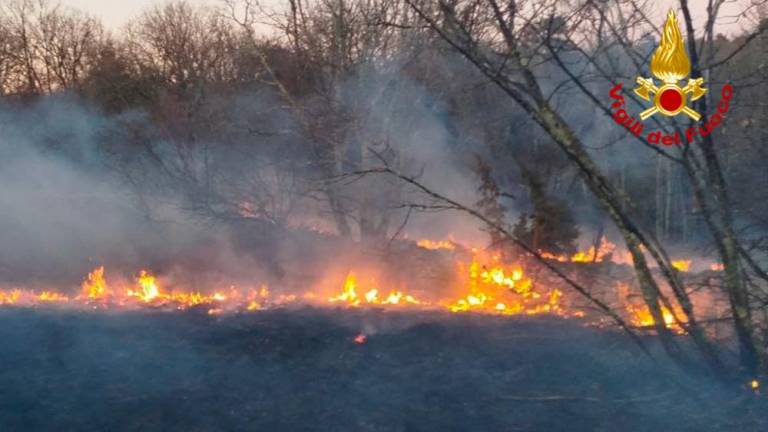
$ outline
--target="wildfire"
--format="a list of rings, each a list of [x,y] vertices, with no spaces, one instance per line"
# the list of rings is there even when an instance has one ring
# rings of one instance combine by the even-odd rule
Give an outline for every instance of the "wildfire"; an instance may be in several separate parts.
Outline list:
[[[671,263],[672,267],[681,272],[687,272],[689,271],[691,266],[692,260],[688,259],[687,260],[683,259],[679,260],[672,260]]]
[[[0,291],[0,305],[9,305],[16,304],[19,300],[21,296],[21,291],[17,289],[10,291]]]
[[[526,272],[521,264],[503,261],[500,256],[473,249],[471,261],[457,261],[457,274],[452,283],[443,289],[453,294],[429,297],[425,292],[413,293],[402,287],[395,289],[385,289],[372,277],[363,273],[361,279],[355,271],[348,271],[339,291],[323,289],[308,289],[302,293],[291,294],[273,293],[266,284],[244,290],[233,287],[208,293],[171,289],[167,289],[155,275],[142,269],[133,280],[120,279],[118,283],[108,283],[104,266],[95,267],[84,279],[77,296],[70,297],[58,291],[48,290],[37,293],[17,289],[6,291],[0,289],[0,305],[31,306],[38,304],[63,304],[89,306],[112,308],[136,308],[151,307],[156,309],[179,310],[200,307],[211,315],[233,312],[254,312],[301,302],[322,306],[329,305],[352,308],[368,307],[446,311],[452,313],[476,313],[498,315],[519,315],[552,314],[565,317],[584,316],[582,311],[570,307],[559,289],[536,282]],[[625,306],[631,318],[631,322],[638,326],[648,326],[654,324],[647,307]],[[601,260],[614,250],[614,245],[604,240],[595,253],[594,249],[568,257],[575,262],[590,256]],[[672,313],[664,308],[665,325],[676,331],[682,331],[676,324]]]
[[[30,306],[40,304],[97,305],[107,308],[136,308],[149,307],[169,310],[202,307],[212,316],[227,312],[253,312],[288,305],[299,301],[319,305],[331,305],[354,308],[372,307],[389,308],[404,308],[504,315],[550,313],[565,316],[582,316],[580,311],[565,311],[561,303],[562,292],[554,288],[546,289],[534,285],[533,280],[526,276],[521,265],[501,262],[501,257],[474,250],[470,263],[458,262],[455,286],[447,287],[455,294],[447,297],[425,299],[420,295],[401,289],[384,290],[370,276],[359,279],[354,271],[349,271],[339,292],[328,295],[320,291],[307,290],[302,294],[273,294],[266,285],[243,291],[230,286],[229,291],[216,291],[212,293],[165,289],[155,275],[146,270],[141,270],[135,279],[113,284],[107,282],[104,265],[95,268],[83,279],[78,296],[70,297],[57,291],[47,290],[37,294],[22,290],[0,291],[0,305]],[[447,240],[442,246],[453,245]]]
[[[328,301],[332,303],[342,303],[347,306],[358,306],[362,304],[371,305],[389,305],[410,304],[417,305],[422,303],[413,296],[405,294],[400,291],[392,291],[386,296],[379,296],[379,290],[376,288],[371,288],[361,295],[357,294],[357,280],[354,273],[350,272],[346,278],[342,292],[335,296],[330,297]]]
[[[48,291],[44,291],[38,296],[38,300],[42,302],[65,302],[69,300],[65,295],[56,292]]]
[[[578,251],[570,256],[564,255],[557,255],[547,252],[542,252],[541,256],[546,259],[555,260],[561,262],[574,262],[578,263],[597,262],[601,262],[614,252],[617,246],[603,237],[596,249],[594,245],[585,251]]]
[[[672,260],[672,267],[674,267],[677,271],[686,272],[691,270],[691,260]]]
[[[140,274],[137,280],[139,286],[139,290],[129,290],[127,294],[130,297],[135,297],[146,303],[153,301],[160,296],[160,292],[155,281],[155,277],[149,274],[145,270],[141,270]]]
[[[546,292],[539,292],[533,289],[533,283],[531,279],[525,277],[522,269],[518,266],[506,267],[500,263],[498,255],[491,258],[492,265],[489,269],[481,265],[476,255],[468,267],[467,289],[469,293],[447,304],[448,309],[452,312],[477,312],[506,315],[551,313],[564,314],[559,303],[562,293],[556,289],[552,289]]]
[[[86,280],[82,284],[81,292],[83,297],[93,300],[106,298],[108,290],[104,276],[104,266],[100,266],[89,273]]]
[[[632,324],[639,327],[653,327],[655,323],[651,313],[647,306],[638,307],[631,305],[627,305],[626,309],[630,315]],[[672,312],[662,305],[662,313],[665,326],[676,333],[681,334],[685,332],[677,323]]]
[[[455,243],[450,240],[442,240],[436,241],[428,239],[422,239],[417,241],[417,245],[420,247],[431,250],[437,250],[441,249],[450,250],[455,250]]]
[[[619,282],[617,285],[617,291],[619,298],[624,299],[624,308],[628,314],[630,323],[635,326],[645,328],[652,328],[655,322],[651,313],[647,305],[631,301],[630,288],[628,284]],[[665,327],[676,333],[681,334],[685,333],[684,329],[676,322],[675,317],[683,317],[682,311],[676,305],[674,308],[674,313],[662,305],[661,310]]]

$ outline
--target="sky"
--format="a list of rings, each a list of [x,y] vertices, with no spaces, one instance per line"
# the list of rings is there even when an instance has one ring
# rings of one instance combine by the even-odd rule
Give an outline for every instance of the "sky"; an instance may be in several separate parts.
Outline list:
[[[78,9],[91,15],[101,18],[105,25],[111,30],[118,30],[131,19],[140,15],[143,10],[158,4],[164,4],[167,0],[59,0],[60,4]],[[728,0],[723,7],[721,14],[721,19],[717,27],[718,32],[729,34],[738,33],[747,23],[734,17],[735,13],[744,9],[744,5],[751,4],[753,0]],[[706,13],[707,0],[688,0],[698,28],[703,23]],[[663,23],[664,12],[671,6],[677,6],[678,0],[660,0],[657,7],[659,26]],[[186,0],[193,4],[213,6],[220,4],[220,0]],[[262,0],[262,4],[273,6],[278,6],[288,0]]]

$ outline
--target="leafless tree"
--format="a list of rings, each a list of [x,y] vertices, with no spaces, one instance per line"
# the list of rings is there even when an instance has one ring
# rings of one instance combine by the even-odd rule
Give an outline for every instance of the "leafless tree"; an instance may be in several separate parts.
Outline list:
[[[77,12],[50,5],[44,0],[13,0],[0,6],[0,24],[5,52],[3,63],[5,92],[16,93],[23,92],[36,94],[49,93],[62,89],[78,89],[88,72],[92,68],[104,35],[101,24],[94,19]]]

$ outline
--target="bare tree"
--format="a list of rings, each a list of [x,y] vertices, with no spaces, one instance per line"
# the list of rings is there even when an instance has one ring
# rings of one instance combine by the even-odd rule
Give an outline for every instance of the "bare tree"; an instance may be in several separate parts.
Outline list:
[[[359,2],[340,0],[307,1],[291,0],[285,10],[267,10],[259,7],[256,2],[244,1],[224,1],[226,14],[242,28],[248,39],[252,40],[270,83],[277,89],[302,124],[302,133],[311,139],[320,190],[325,196],[338,232],[345,236],[352,235],[354,221],[361,239],[384,240],[392,226],[392,208],[397,190],[382,184],[345,186],[324,181],[351,170],[363,169],[371,158],[367,148],[374,148],[389,155],[393,163],[399,157],[390,138],[394,123],[386,121],[372,131],[370,127],[371,112],[383,109],[397,110],[396,96],[403,94],[403,88],[395,77],[412,59],[415,51],[414,40],[406,30],[413,18],[405,4],[398,0],[382,0]],[[277,29],[294,62],[288,71],[279,69],[279,61],[269,55],[266,44],[259,41],[257,26],[261,24]],[[362,76],[377,77],[378,82],[361,80]]]
[[[5,80],[5,92],[49,93],[62,89],[79,89],[88,71],[92,68],[104,36],[101,24],[92,18],[73,11],[50,5],[44,0],[14,0],[0,7],[0,25],[3,29],[6,50],[4,58],[6,73],[13,72]]]
[[[746,285],[745,264],[761,276],[766,274],[741,246],[734,227],[733,208],[717,148],[722,147],[713,133],[703,133],[701,137],[693,142],[684,141],[679,148],[665,149],[646,142],[640,137],[641,142],[660,156],[659,161],[665,161],[667,179],[660,184],[667,191],[665,199],[657,201],[657,211],[667,208],[657,222],[668,219],[669,207],[670,163],[680,167],[687,178],[725,269],[725,288],[730,301],[743,370],[749,376],[754,376],[764,365],[750,311],[750,295]],[[564,26],[571,26],[571,32],[563,32],[569,43],[565,45],[554,46],[551,42],[552,28],[547,32],[546,43],[550,55],[584,94],[609,116],[611,111],[586,84],[595,78],[606,82],[629,71],[630,76],[642,74],[647,58],[642,42],[633,33],[637,28],[654,29],[656,24],[649,22],[647,3],[638,1],[609,8],[587,1],[584,9],[569,20]],[[680,2],[691,60],[691,76],[716,78],[715,69],[723,63],[715,56],[717,40],[714,31],[714,24],[718,18],[723,1],[709,2],[702,38],[697,38],[687,1]],[[610,46],[618,46],[633,66],[630,71],[603,60]],[[576,51],[591,68],[576,67],[563,60],[568,51]],[[742,44],[733,49],[731,53],[738,53],[758,38],[764,27],[756,26],[753,33],[745,37]],[[690,124],[674,121],[666,125],[656,121],[656,126],[682,134]],[[708,121],[708,96],[695,102],[705,125]],[[684,295],[676,295],[689,318],[693,313],[692,305]]]
[[[686,316],[685,327],[711,367],[722,372],[723,368],[713,346],[696,320],[692,304],[666,252],[655,238],[637,225],[626,209],[630,207],[626,196],[611,183],[587,151],[579,136],[551,103],[550,96],[546,95],[536,72],[536,67],[546,61],[546,47],[553,28],[566,31],[560,23],[568,20],[555,20],[558,1],[519,5],[515,2],[502,5],[494,0],[479,2],[455,2],[439,1],[434,9],[433,3],[410,0],[410,4],[419,14],[445,41],[462,54],[479,70],[522,108],[544,130],[579,169],[584,181],[619,230],[632,257],[637,278],[644,299],[655,321],[658,334],[670,354],[679,358],[680,352],[664,323],[662,316],[662,306],[672,309],[670,302],[662,292],[650,269],[644,251],[656,263],[678,299]],[[576,15],[587,3],[569,14]]]
[[[184,1],[177,1],[145,12],[143,16],[129,25],[127,41],[128,48],[138,64],[144,68],[151,69],[164,78],[173,86],[181,90],[198,91],[203,83],[212,83],[228,81],[234,78],[233,52],[234,46],[234,36],[231,28],[225,20],[213,11],[193,7]]]

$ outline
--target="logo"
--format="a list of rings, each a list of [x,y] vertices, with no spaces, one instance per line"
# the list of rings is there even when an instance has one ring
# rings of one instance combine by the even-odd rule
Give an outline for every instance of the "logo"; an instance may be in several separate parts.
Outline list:
[[[652,58],[650,68],[653,75],[664,83],[660,88],[655,85],[653,78],[647,78],[637,77],[636,82],[639,86],[633,92],[646,101],[650,101],[650,93],[654,94],[654,106],[640,113],[640,119],[644,120],[658,112],[663,115],[670,116],[675,116],[682,112],[697,122],[701,118],[700,114],[688,106],[686,99],[689,95],[691,101],[699,100],[707,91],[703,86],[704,78],[689,79],[687,85],[681,88],[677,83],[689,75],[691,67],[689,58],[686,53],[684,44],[674,11],[670,10],[664,28],[661,41]]]
[[[670,10],[667,15],[660,42],[651,59],[650,68],[651,74],[660,82],[658,86],[652,77],[637,77],[633,94],[654,105],[639,113],[640,120],[630,116],[624,109],[624,97],[620,95],[622,84],[617,84],[611,89],[610,96],[614,101],[612,108],[618,110],[613,113],[614,121],[639,137],[644,129],[643,121],[656,114],[669,117],[673,117],[683,114],[693,121],[698,122],[702,115],[689,106],[689,102],[697,101],[709,91],[704,86],[704,77],[689,78],[683,88],[678,84],[691,74],[691,65],[674,11]],[[704,125],[688,128],[685,133],[688,142],[693,141],[696,136],[708,136],[722,121],[722,117],[728,110],[733,90],[730,85],[724,85],[722,91],[722,97],[717,110]],[[681,144],[680,133],[665,134],[661,131],[647,133],[647,140],[651,143],[668,145]]]

